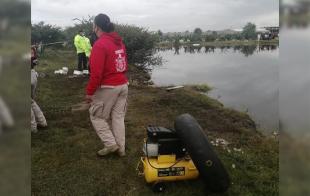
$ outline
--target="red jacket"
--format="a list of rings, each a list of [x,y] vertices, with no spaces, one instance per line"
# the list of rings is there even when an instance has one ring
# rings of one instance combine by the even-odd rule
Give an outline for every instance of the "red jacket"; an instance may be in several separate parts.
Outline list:
[[[90,68],[91,72],[90,77],[86,90],[87,95],[93,95],[97,89],[102,85],[116,86],[124,84],[128,82],[128,80],[125,74],[128,68],[127,61],[126,49],[124,45],[120,36],[115,32],[110,33],[104,33],[95,43],[92,49],[90,57]]]

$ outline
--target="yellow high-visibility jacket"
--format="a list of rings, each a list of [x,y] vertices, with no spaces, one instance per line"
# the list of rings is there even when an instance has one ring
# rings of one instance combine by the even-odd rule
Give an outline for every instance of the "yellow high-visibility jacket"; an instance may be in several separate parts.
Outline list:
[[[85,42],[84,37],[78,34],[77,34],[74,39],[74,44],[76,48],[77,53],[81,53],[85,52],[84,48]]]
[[[89,38],[85,37],[84,38],[84,49],[86,56],[86,57],[90,57],[92,46],[91,46]]]

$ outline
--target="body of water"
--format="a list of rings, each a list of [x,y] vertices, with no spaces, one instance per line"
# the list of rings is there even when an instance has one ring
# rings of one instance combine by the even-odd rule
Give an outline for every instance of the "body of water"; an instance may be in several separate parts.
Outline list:
[[[281,125],[284,130],[292,135],[303,137],[304,133],[310,136],[310,62],[310,28],[299,28],[283,28],[281,33],[283,41],[281,43],[280,62],[281,66],[280,73],[280,91],[279,101]]]
[[[166,62],[160,67],[155,68],[152,73],[152,79],[157,86],[196,84],[207,84],[215,89],[208,93],[212,97],[217,99],[227,107],[233,108],[242,111],[246,111],[256,122],[259,129],[270,132],[278,129],[279,122],[278,105],[279,73],[278,69],[279,59],[278,60],[279,52],[278,46],[237,46],[233,47],[223,47],[219,48],[211,47],[181,48],[178,50],[163,50],[158,52]]]

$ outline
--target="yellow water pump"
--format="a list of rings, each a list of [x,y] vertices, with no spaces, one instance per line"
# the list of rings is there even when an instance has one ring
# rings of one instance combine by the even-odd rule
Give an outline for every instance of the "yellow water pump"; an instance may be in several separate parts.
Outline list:
[[[143,149],[144,155],[140,160],[143,166],[143,174],[147,183],[153,184],[153,191],[158,192],[163,192],[166,186],[166,182],[195,179],[200,176],[205,183],[207,188],[208,189],[213,192],[224,192],[228,189],[230,182],[229,177],[227,172],[213,150],[204,133],[197,121],[193,117],[188,114],[184,114],[177,118],[175,124],[175,130],[165,128],[156,126],[147,126],[147,138],[144,139]]]

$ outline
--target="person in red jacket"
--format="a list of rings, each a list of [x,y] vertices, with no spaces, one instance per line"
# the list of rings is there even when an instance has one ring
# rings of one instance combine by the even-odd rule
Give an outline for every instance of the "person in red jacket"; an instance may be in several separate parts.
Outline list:
[[[91,121],[94,128],[104,145],[104,148],[98,151],[96,155],[103,156],[116,152],[121,156],[125,156],[125,125],[124,120],[127,106],[128,86],[128,81],[126,74],[128,68],[126,50],[125,46],[121,38],[114,30],[114,25],[110,22],[110,18],[104,14],[100,14],[95,17],[94,22],[93,29],[98,38],[93,46],[90,57],[90,66],[91,72],[89,81],[86,88],[86,99],[90,104],[89,112]],[[109,126],[109,120],[111,120],[111,124]]]

